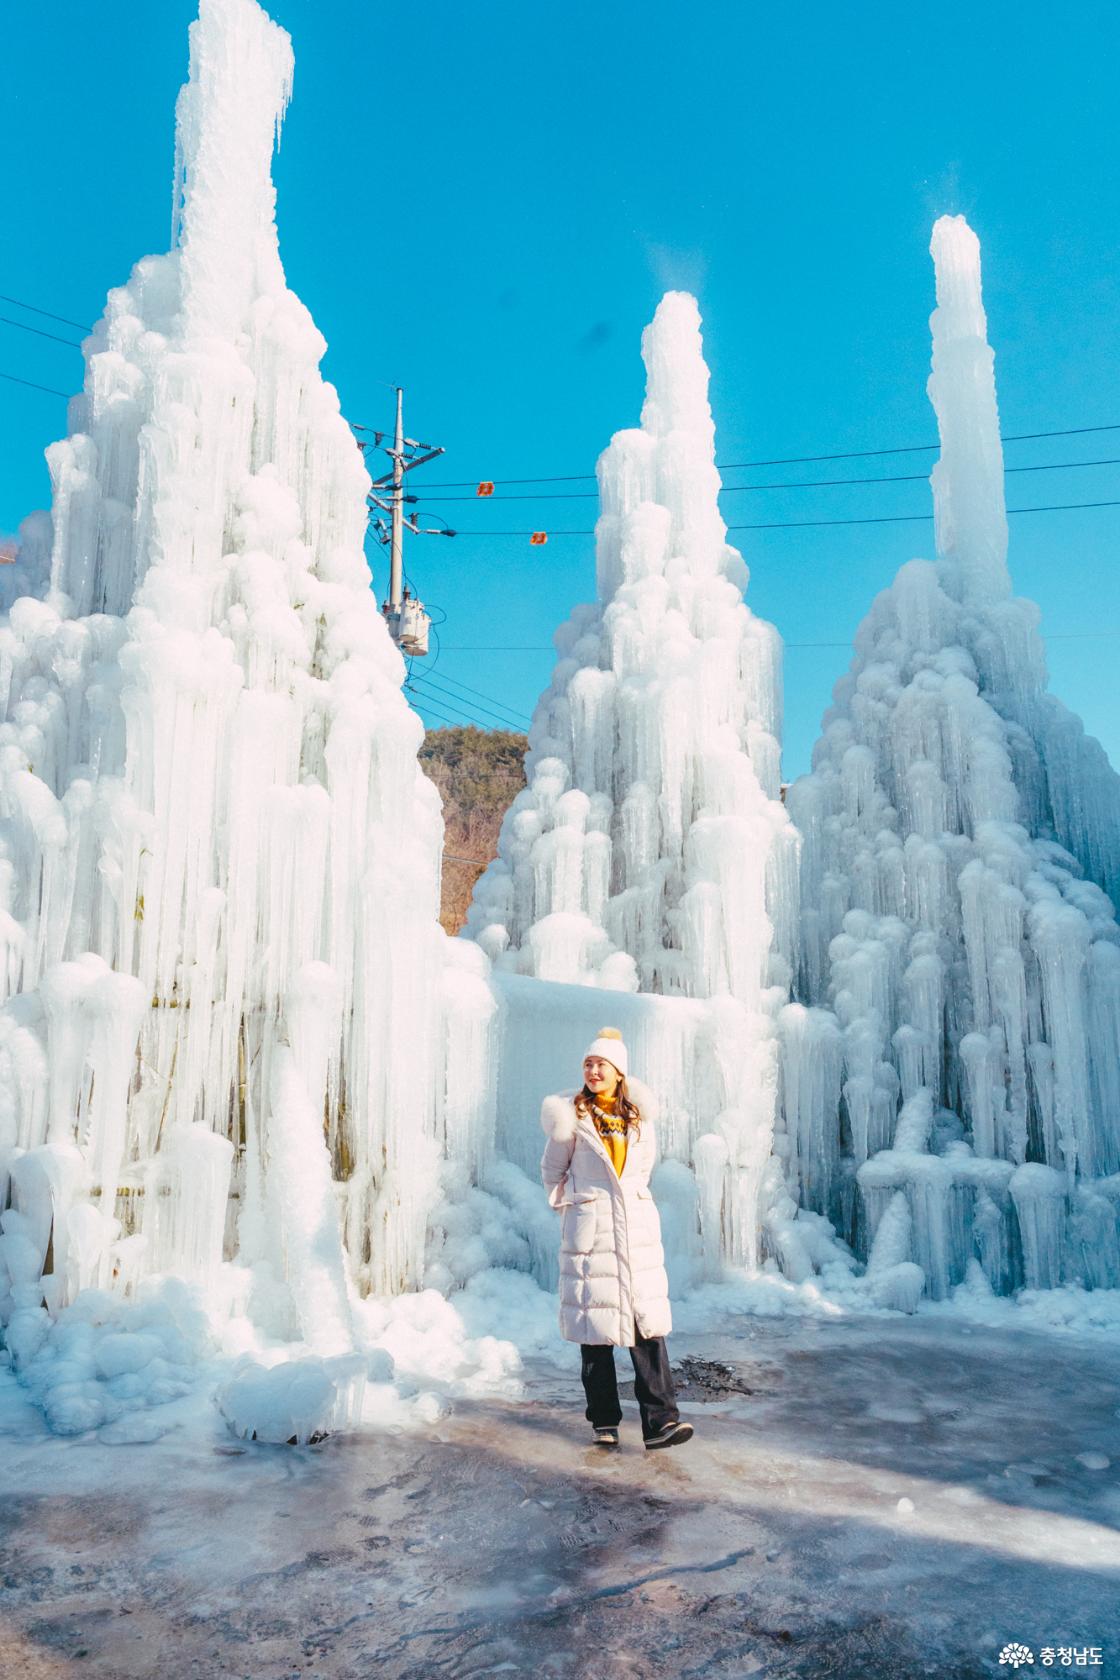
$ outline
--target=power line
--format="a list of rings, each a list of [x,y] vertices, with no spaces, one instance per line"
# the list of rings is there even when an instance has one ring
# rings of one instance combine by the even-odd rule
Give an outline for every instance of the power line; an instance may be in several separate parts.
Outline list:
[[[833,461],[879,458],[907,453],[924,453],[939,450],[940,441],[926,444],[820,454],[798,457],[769,458],[737,463],[716,463],[719,471],[750,470],[764,467],[797,464],[818,464]],[[1120,430],[1118,423],[1049,430],[1022,434],[1000,434],[1000,441],[1005,443],[1094,434]],[[873,479],[854,479],[770,485],[723,487],[730,490],[824,487],[831,484],[918,481],[927,475],[899,475]],[[91,326],[6,294],[0,294],[0,301],[89,334],[94,330]],[[492,480],[496,484],[530,484],[586,481],[595,478],[595,473]],[[82,345],[6,317],[0,317],[0,322],[79,350]],[[1051,466],[1005,468],[1006,472],[1019,471],[1052,470],[1068,467],[1119,464],[1113,461],[1056,463]],[[477,480],[467,481],[430,481],[430,488],[477,488]],[[52,390],[9,375],[2,376],[44,391]],[[396,390],[397,386],[391,382],[378,380],[390,389]],[[573,499],[595,493],[571,493]],[[459,500],[471,499],[436,497],[431,500]],[[374,430],[364,425],[355,425],[355,430]],[[505,497],[498,499],[533,499]]]
[[[0,378],[36,390],[67,399],[72,394],[50,387],[46,387],[36,383],[5,372],[0,372]]]
[[[421,701],[421,705],[413,704],[412,709],[418,712],[422,709],[424,713],[430,713],[440,720],[454,727],[458,726],[455,720],[448,717],[437,708]],[[402,689],[407,696],[414,694],[407,682]]]
[[[790,464],[807,464],[837,460],[867,458],[905,453],[931,452],[941,449],[940,440],[917,446],[902,446],[890,448],[730,464],[719,470],[724,470]],[[1120,430],[1120,422],[1101,425],[1053,430],[1024,434],[1000,434],[1001,443],[1035,440]]]
[[[76,349],[81,349],[81,345],[75,341],[68,340],[38,327],[9,318],[0,316],[0,324],[5,324],[33,335]]]
[[[756,484],[724,485],[720,487],[720,494],[745,492],[901,483],[928,482],[929,474],[917,474],[858,477],[809,481],[784,481]],[[1120,457],[1094,460],[1022,465],[1003,468],[1006,474],[1120,465]],[[522,500],[537,501],[567,499],[598,499],[598,491],[546,493],[542,495],[520,494],[485,498],[489,501]],[[476,496],[425,496],[425,501],[461,503],[478,501]]]
[[[548,492],[540,495],[531,493],[517,493],[510,495],[499,495],[484,498],[488,501],[525,500],[534,501],[572,499],[598,499],[598,491],[586,492]],[[475,502],[479,499],[476,491],[474,495],[462,496],[445,495],[425,496],[425,501],[458,503]],[[516,483],[530,481],[511,480],[507,481],[490,481]],[[546,479],[538,482],[546,483],[559,481]],[[757,488],[769,488],[764,485]]]
[[[488,710],[486,706],[475,705],[474,709],[492,718],[499,724],[516,733],[524,733],[531,721],[528,716],[505,706],[501,701],[494,699],[492,704],[497,708],[497,712]],[[436,685],[436,693],[447,701],[458,702],[469,710],[472,704],[468,696],[477,695],[479,691],[468,689],[464,696],[451,689],[441,689]],[[423,672],[412,680],[431,685],[433,680]],[[492,697],[480,696],[485,699]]]
[[[443,689],[437,679],[421,674],[410,679],[413,684],[421,683],[434,687],[438,698],[443,697],[440,703],[452,705],[453,710],[455,705],[466,707],[470,703],[449,689]],[[485,706],[475,704],[473,710],[491,718],[509,728],[512,721]]]
[[[729,526],[728,531],[764,530],[842,525],[860,525],[886,523],[919,522],[932,522],[935,515],[931,514],[895,516],[878,516],[849,519],[814,520]],[[1120,500],[1071,504],[1054,504],[1005,509],[1008,515],[1114,507],[1120,506]]]
[[[1047,643],[1060,640],[1120,639],[1120,629],[1111,631],[1058,633],[1042,634],[1040,639]],[[808,642],[795,642],[783,640],[783,648],[800,650],[819,649],[852,649],[852,641]]]
[[[86,333],[90,333],[93,329],[89,325],[77,322],[69,318],[58,315],[16,298],[0,294],[0,302],[7,303],[60,323],[70,325]]]
[[[458,689],[483,701],[488,701],[500,709],[510,713],[513,717],[527,722],[531,721],[524,714],[507,707],[497,698],[464,684],[449,676],[445,672],[441,672],[441,680],[449,685],[454,689]],[[423,680],[432,681],[429,667],[420,671],[420,676]]]
[[[792,464],[814,464],[843,460],[872,458],[907,453],[933,452],[940,448],[939,441],[921,445],[843,452],[796,457],[765,459],[735,463],[717,463],[717,471],[744,470]],[[1120,430],[1120,422],[1102,425],[1060,429],[1024,434],[1001,434],[1001,442],[1006,443],[1082,435]],[[514,485],[585,481],[596,478],[594,473],[486,480],[495,484]],[[476,488],[479,480],[465,481],[432,481],[429,488]]]
[[[555,652],[554,648],[547,644],[489,645],[467,644],[448,644],[443,651],[450,652],[466,651],[544,653]],[[1040,633],[1042,641],[1102,639],[1120,639],[1120,629],[1100,631]],[[851,648],[851,641],[817,642],[796,642],[783,639],[783,648],[788,649],[820,649]]]
[[[749,470],[763,467],[885,457],[907,453],[933,452],[941,447],[935,442],[919,445],[717,464],[717,471]],[[932,514],[817,520],[761,522],[728,526],[728,532],[899,523],[930,522]],[[816,481],[798,481],[759,485],[722,486],[722,490],[729,493],[757,490],[800,489],[924,480],[924,473]],[[1120,422],[1099,425],[1057,429],[1021,434],[1000,434],[1003,443],[1095,434],[1120,430]],[[1117,500],[1068,504],[1053,504],[1007,509],[1008,514],[1090,510],[1120,505]],[[0,293],[0,301],[88,333],[93,328],[17,298]],[[1120,464],[1118,458],[1092,461],[1049,463],[1004,468],[1006,473],[1053,470],[1062,470]],[[589,481],[594,473],[488,481],[512,485]],[[81,345],[23,322],[0,316],[0,323],[79,350]],[[567,492],[548,495],[504,496],[498,500],[596,499],[596,492]],[[66,399],[71,394],[0,371],[0,379]],[[456,535],[488,537],[534,535],[523,531],[467,531],[456,531]],[[477,488],[477,481],[434,481],[429,488]],[[594,531],[562,530],[548,532],[549,536],[594,536]],[[460,502],[477,498],[437,497],[424,499]]]
[[[455,719],[449,717],[434,706],[423,701],[421,696],[421,705],[415,708],[432,714],[442,722],[452,727],[460,727]],[[407,682],[404,686],[404,692],[408,693],[413,692]]]
[[[494,723],[488,723],[467,709],[467,704],[449,691],[435,690],[435,697],[439,704],[450,709],[462,722],[471,724],[480,728],[489,728],[499,723],[506,728],[510,728],[509,721],[492,713],[487,713]],[[421,702],[427,703],[430,691],[427,687],[421,686],[428,680],[421,677],[411,677],[408,686]]]
[[[928,444],[718,464],[718,471],[750,470],[768,466],[877,458],[908,453],[931,452],[940,448],[939,442]],[[919,482],[925,479],[924,473],[830,480],[782,482],[766,485],[721,486],[722,493],[738,493],[756,490],[801,489],[897,482]],[[729,526],[729,532],[882,523],[926,522],[932,515],[863,517],[858,519],[769,522]],[[1059,429],[1022,434],[1000,434],[1003,443],[1085,435],[1120,430],[1120,422],[1101,425]],[[1005,468],[1005,473],[1053,470],[1062,470],[1120,464],[1116,458],[1093,461],[1050,463]],[[89,333],[93,328],[2,293],[0,301]],[[1120,505],[1115,502],[1102,501],[1093,503],[1060,504],[1005,510],[1010,514],[1091,509]],[[503,484],[532,484],[589,481],[594,473],[488,481]],[[79,350],[82,345],[22,322],[0,316],[0,323]],[[502,497],[498,500],[596,499],[597,491]],[[0,375],[9,382],[65,398],[70,394],[6,373]],[[428,488],[477,488],[477,481],[433,481]],[[533,535],[529,532],[497,531],[456,531],[455,535],[480,536]],[[478,498],[425,496],[424,500],[461,502]],[[594,535],[592,531],[554,531],[548,535]]]
[[[729,525],[727,529],[728,533],[814,527],[870,525],[888,523],[933,522],[934,514],[923,514],[888,516],[869,516],[856,518],[784,521]],[[1051,504],[1005,509],[1008,515],[1104,508],[1120,506],[1120,500],[1063,504]],[[456,535],[460,537],[477,537],[532,536],[535,532],[528,530],[465,530],[457,527]],[[588,529],[549,529],[547,537],[593,536],[595,531]]]
[[[450,702],[442,699],[438,706],[434,701],[430,701],[424,691],[418,688],[414,679],[409,677],[403,685],[404,692],[413,696],[425,710],[432,710],[438,715],[443,715],[441,708],[445,707],[453,713],[457,713],[459,721],[478,725],[480,721],[461,711]]]
[[[454,720],[446,717],[446,713],[429,701],[423,690],[417,688],[415,679],[410,678],[404,685],[405,692],[414,694],[424,709],[432,711],[449,722]],[[452,701],[441,699],[440,706],[457,715],[458,721],[480,728],[487,728],[480,719],[460,709]]]

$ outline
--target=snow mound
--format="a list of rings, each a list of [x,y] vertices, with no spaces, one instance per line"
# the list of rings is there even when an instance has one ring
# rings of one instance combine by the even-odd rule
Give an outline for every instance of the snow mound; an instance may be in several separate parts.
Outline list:
[[[353,1427],[360,1421],[368,1371],[361,1356],[350,1355],[331,1358],[310,1357],[287,1360],[268,1367],[248,1358],[241,1360],[217,1392],[218,1407],[235,1436],[266,1443],[310,1445],[340,1429]]]
[[[179,1417],[171,1403],[196,1393],[211,1345],[206,1319],[190,1286],[169,1279],[134,1302],[95,1288],[85,1291],[53,1321],[43,1307],[21,1307],[13,1314],[4,1335],[18,1380],[42,1409],[49,1428],[58,1435],[80,1435],[96,1431],[102,1440],[118,1444],[154,1440],[174,1426]]]

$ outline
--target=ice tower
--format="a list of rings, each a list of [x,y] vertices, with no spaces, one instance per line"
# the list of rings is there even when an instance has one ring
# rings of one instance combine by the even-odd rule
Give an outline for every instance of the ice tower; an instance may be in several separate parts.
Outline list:
[[[0,1311],[64,1302],[86,1284],[123,1287],[153,1271],[210,1281],[225,1255],[267,1263],[287,1291],[286,1332],[325,1352],[348,1344],[347,1279],[384,1292],[419,1282],[442,1115],[438,895],[442,826],[437,793],[416,765],[422,727],[401,696],[402,666],[378,613],[363,552],[368,480],[333,389],[318,372],[325,341],[283,279],[270,160],[293,77],[290,40],[252,0],[203,0],[190,33],[190,77],[178,100],[173,251],[140,261],[85,344],[85,390],[70,403],[69,436],[49,449],[53,510],[26,523],[18,576],[26,588],[0,629],[0,1181]]]
[[[554,982],[709,1002],[701,1032],[713,1069],[706,1092],[677,1092],[668,1151],[696,1172],[709,1251],[747,1264],[759,1258],[778,1087],[776,1014],[786,999],[796,926],[797,838],[779,797],[779,638],[743,601],[747,567],[726,540],[697,304],[688,294],[668,293],[642,337],[647,387],[640,428],[618,432],[599,460],[598,601],[578,608],[557,634],[558,665],[532,720],[526,787],[504,818],[497,858],[478,884],[467,927],[502,971]]]
[[[805,1202],[830,1216],[885,1279],[922,1267],[926,1291],[939,1298],[969,1274],[999,1292],[1078,1279],[1089,1286],[1120,1285],[1120,929],[1105,887],[1115,883],[1120,834],[1120,785],[1099,746],[1046,690],[1037,608],[1010,594],[1002,460],[991,351],[981,299],[978,241],[962,217],[944,217],[932,232],[937,292],[930,387],[942,449],[933,474],[937,561],[911,560],[874,604],[857,635],[852,668],[837,686],[810,774],[791,786],[787,806],[803,837],[800,996],[835,1010],[841,1035],[819,1066],[844,1087],[830,1098],[822,1085],[788,1119]]]
[[[602,511],[596,529],[599,600],[576,610],[556,635],[559,662],[532,719],[526,788],[505,817],[497,857],[477,887],[467,927],[502,967],[546,979],[695,997],[729,994],[756,1008],[790,950],[796,911],[790,891],[776,891],[777,928],[767,915],[767,883],[795,879],[796,839],[779,799],[779,640],[773,627],[754,617],[742,598],[748,569],[727,540],[718,505],[719,481],[696,303],[687,294],[669,293],[642,337],[648,389],[640,428],[618,432],[598,462]]]

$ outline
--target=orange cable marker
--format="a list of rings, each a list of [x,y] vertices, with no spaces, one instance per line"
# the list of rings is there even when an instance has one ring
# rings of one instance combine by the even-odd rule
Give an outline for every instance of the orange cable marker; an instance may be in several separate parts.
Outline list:
[[[530,541],[531,545],[537,546],[545,544],[548,540],[546,531],[535,531],[530,534]]]
[[[483,481],[478,484],[477,493],[477,497],[488,497],[493,495],[494,491],[494,481]]]

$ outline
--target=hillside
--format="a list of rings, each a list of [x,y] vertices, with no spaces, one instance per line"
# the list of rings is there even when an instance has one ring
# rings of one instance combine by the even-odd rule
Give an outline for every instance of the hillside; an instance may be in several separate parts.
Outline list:
[[[419,757],[423,769],[436,784],[443,800],[446,832],[441,901],[441,921],[448,933],[457,933],[465,919],[475,881],[496,853],[498,832],[506,809],[525,784],[523,762],[527,741],[523,734],[500,730],[489,731],[470,726],[429,730]]]

